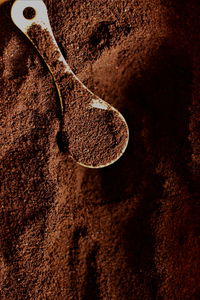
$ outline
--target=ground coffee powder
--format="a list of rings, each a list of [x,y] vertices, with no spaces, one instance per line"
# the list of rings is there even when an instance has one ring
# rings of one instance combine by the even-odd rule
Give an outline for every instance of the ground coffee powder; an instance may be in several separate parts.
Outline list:
[[[51,75],[31,44],[12,23],[10,17],[11,1],[0,6],[0,98],[1,125],[0,174],[1,192],[0,215],[0,299],[91,299],[156,300],[199,299],[199,270],[198,261],[199,253],[197,220],[199,216],[198,200],[199,166],[199,94],[200,84],[199,17],[199,2],[195,0],[186,1],[158,0],[92,0],[56,1],[46,0],[53,30],[60,47],[70,66],[81,80],[95,93],[119,109],[127,119],[131,134],[127,153],[115,164],[102,170],[92,170],[81,167],[71,159],[69,155],[59,150],[56,136],[60,128],[59,100]]]

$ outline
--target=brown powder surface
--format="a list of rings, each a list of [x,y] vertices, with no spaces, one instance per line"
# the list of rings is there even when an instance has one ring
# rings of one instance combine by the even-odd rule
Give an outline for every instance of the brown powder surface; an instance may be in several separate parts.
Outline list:
[[[130,142],[126,153],[116,164],[101,170],[86,169],[75,163],[67,153],[63,153],[59,135],[60,126],[59,101],[56,89],[49,71],[31,44],[11,22],[10,13],[11,1],[0,6],[0,108],[1,118],[0,181],[1,185],[0,224],[0,299],[60,299],[69,299],[176,300],[199,300],[199,250],[197,221],[199,217],[199,100],[200,82],[199,19],[200,9],[198,0],[164,0],[73,0],[46,0],[53,30],[57,41],[72,70],[92,91],[120,110],[127,120],[130,130]]]

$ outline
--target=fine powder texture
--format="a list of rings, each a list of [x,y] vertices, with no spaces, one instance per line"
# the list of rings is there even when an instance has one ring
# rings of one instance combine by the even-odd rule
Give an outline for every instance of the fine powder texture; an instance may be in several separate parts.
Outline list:
[[[65,67],[63,63],[59,61],[60,54],[56,47],[50,34],[39,25],[34,24],[29,29],[27,34],[38,50],[41,55],[49,66],[62,98],[60,101],[65,113],[62,115],[60,136],[62,137],[62,149],[68,149],[74,159],[82,164],[94,167],[99,166],[103,166],[111,163],[121,156],[126,145],[127,144],[128,134],[127,126],[125,122],[116,111],[110,108],[100,109],[92,106],[94,100],[98,101],[97,97],[89,92],[71,73],[65,71]]]
[[[69,156],[67,142],[67,131],[60,127],[60,105],[57,91],[50,72],[30,42],[11,21],[10,10],[13,0],[0,6],[0,122],[1,130],[0,161],[0,300],[35,300],[41,299],[76,300],[199,300],[199,251],[197,222],[199,218],[199,135],[200,51],[199,47],[200,9],[199,0],[45,0],[54,34],[63,54],[71,68],[90,90],[118,109],[126,118],[130,131],[129,147],[121,159],[110,167],[94,170],[81,167]],[[68,102],[64,99],[64,126],[67,125]],[[76,114],[74,124],[79,121]]]

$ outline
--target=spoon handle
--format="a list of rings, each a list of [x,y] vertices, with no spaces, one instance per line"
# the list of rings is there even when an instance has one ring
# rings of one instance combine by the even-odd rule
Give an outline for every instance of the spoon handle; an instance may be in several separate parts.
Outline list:
[[[41,0],[16,0],[12,6],[11,15],[13,21],[18,28],[26,35],[36,48],[44,60],[53,76],[55,80],[56,80],[65,75],[69,75],[73,74],[72,70],[67,63],[61,52],[53,34],[51,26],[49,21],[47,9],[45,3]],[[31,8],[35,13],[33,17],[29,19],[25,17],[24,13],[26,8]],[[46,44],[46,47],[43,45]]]
[[[70,67],[67,63],[61,52],[53,34],[51,26],[49,21],[47,9],[45,3],[41,0],[16,0],[12,6],[11,15],[12,19],[15,24],[28,38],[33,44],[38,51],[41,56],[52,74],[56,84],[60,100],[62,115],[64,110],[63,106],[62,91],[61,79],[72,77],[70,78],[78,83],[86,90],[88,95],[91,99],[91,106],[103,109],[108,109],[109,105],[103,101],[98,97],[91,92],[79,79],[73,72]],[[35,13],[33,18],[29,19],[24,16],[24,12],[26,8],[31,8]]]

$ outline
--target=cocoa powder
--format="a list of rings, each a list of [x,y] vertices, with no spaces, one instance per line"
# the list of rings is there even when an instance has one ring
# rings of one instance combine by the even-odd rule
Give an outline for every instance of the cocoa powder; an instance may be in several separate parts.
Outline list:
[[[45,0],[55,37],[68,63],[75,73],[92,91],[119,109],[128,121],[131,133],[127,152],[117,163],[107,168],[96,170],[84,168],[71,159],[69,154],[59,150],[58,144],[62,145],[59,138],[60,127],[59,100],[51,75],[32,45],[13,24],[10,17],[11,0],[0,6],[0,109],[1,117],[0,174],[0,300],[15,299],[80,299],[165,300],[190,299],[195,300],[199,298],[199,251],[197,222],[199,218],[199,102],[200,79],[199,22],[199,1],[145,0],[73,0]]]

